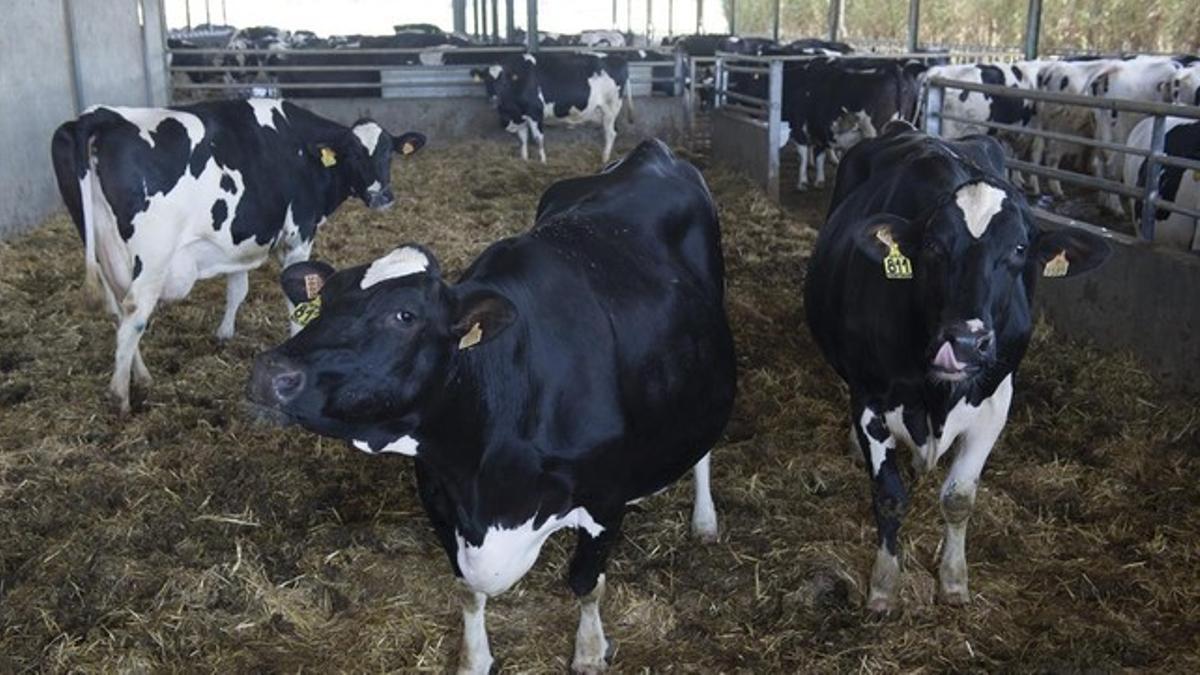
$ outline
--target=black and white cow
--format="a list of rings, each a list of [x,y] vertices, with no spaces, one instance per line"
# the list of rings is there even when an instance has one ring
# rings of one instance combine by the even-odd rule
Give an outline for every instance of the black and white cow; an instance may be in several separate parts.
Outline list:
[[[891,123],[881,136],[852,148],[839,167],[834,199],[809,265],[805,293],[808,324],[824,356],[849,386],[851,443],[862,451],[871,479],[879,547],[870,584],[869,608],[886,612],[895,605],[900,566],[899,530],[908,502],[899,467],[901,445],[909,447],[917,471],[929,471],[957,440],[957,454],[941,489],[940,505],[946,528],[940,567],[940,598],[951,604],[968,602],[965,536],[981,471],[1004,426],[1013,392],[1013,377],[1029,343],[1033,325],[1030,303],[1037,277],[1073,276],[1098,266],[1110,250],[1102,238],[1080,230],[1039,231],[1022,193],[1004,181],[1003,149],[993,137],[979,136],[950,142],[928,136],[903,123]]]
[[[1175,103],[1196,106],[1200,106],[1200,60],[1182,67],[1177,73],[1171,85],[1170,100]]]
[[[521,140],[521,159],[528,159],[528,140],[531,135],[537,144],[540,160],[545,163],[544,124],[564,123],[570,126],[591,122],[600,123],[604,133],[603,161],[608,162],[616,137],[616,122],[622,107],[623,99],[628,102],[628,114],[632,122],[633,108],[626,61],[620,57],[597,54],[545,53],[535,56],[531,54],[515,55],[502,64],[474,71],[475,77],[486,84],[488,94],[495,101],[502,125]]]
[[[1200,252],[1200,220],[1165,209],[1156,209],[1154,240],[1172,247]],[[1158,196],[1181,206],[1200,211],[1200,171],[1171,166],[1163,166],[1158,185]],[[1167,155],[1200,161],[1200,121],[1168,116],[1165,121],[1164,151]],[[1146,182],[1146,158],[1126,154],[1123,169],[1123,182],[1130,187],[1143,188]],[[1154,118],[1147,118],[1138,123],[1130,134],[1127,144],[1131,148],[1150,150]],[[1135,228],[1140,227],[1143,205],[1141,201],[1136,200],[1133,212]]]
[[[369,119],[348,128],[292,104],[275,100],[252,99],[244,101],[216,101],[175,108],[134,108],[94,107],[57,129],[52,140],[52,158],[60,192],[85,244],[86,286],[117,318],[116,361],[110,389],[123,413],[129,411],[130,372],[140,382],[150,382],[138,344],[157,302],[184,299],[196,281],[224,274],[227,281],[227,304],[216,337],[225,340],[233,336],[236,313],[248,290],[248,271],[261,265],[273,251],[284,265],[308,259],[315,234],[326,218],[348,197],[358,197],[371,208],[385,208],[395,201],[390,186],[390,165],[394,148],[407,154],[420,148],[426,139],[413,131],[394,137]]]
[[[716,539],[717,523],[709,488],[709,454],[730,416],[735,390],[735,352],[723,304],[723,267],[717,211],[700,173],[654,139],[599,174],[555,183],[542,196],[532,231],[490,245],[454,284],[445,281],[430,250],[406,245],[371,263],[335,272],[323,263],[300,263],[284,271],[283,285],[296,301],[320,297],[320,315],[287,342],[257,357],[247,394],[265,416],[343,440],[368,453],[397,453],[414,457],[422,503],[460,584],[464,626],[460,672],[487,673],[492,661],[484,623],[485,600],[509,590],[533,565],[547,537],[564,528],[578,529],[578,542],[566,580],[582,605],[572,668],[588,673],[604,669],[606,644],[599,613],[607,555],[617,539],[627,505],[664,489],[693,468],[696,490],[692,530],[704,540]],[[318,296],[304,291],[324,281]]]
[[[883,126],[891,120],[913,120],[918,98],[917,76],[922,66],[890,59],[822,59],[814,61],[786,63],[784,71],[782,115],[797,151],[799,166],[796,190],[807,190],[810,153],[816,170],[815,187],[824,186],[826,156],[832,151],[840,154],[865,138],[875,137]]]

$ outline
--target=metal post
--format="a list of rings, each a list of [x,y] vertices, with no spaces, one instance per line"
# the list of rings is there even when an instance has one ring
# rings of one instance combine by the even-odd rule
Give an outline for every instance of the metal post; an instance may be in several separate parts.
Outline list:
[[[506,41],[511,42],[514,40],[516,28],[515,25],[515,17],[514,0],[505,0],[506,16]]]
[[[695,130],[696,114],[696,101],[698,84],[696,80],[697,76],[697,63],[694,57],[688,56],[688,85],[685,94],[685,107],[687,114],[689,133],[694,134]]]
[[[190,4],[191,0],[185,0],[185,7],[186,25],[189,32],[192,30],[192,24]]]
[[[1029,4],[1025,37],[1025,58],[1029,60],[1037,59],[1040,36],[1042,12],[1042,0],[1029,0]]]
[[[830,41],[838,41],[840,35],[843,12],[843,0],[831,0],[830,4],[829,21],[829,37]]]
[[[70,64],[72,80],[72,95],[75,114],[79,115],[85,106],[83,84],[79,67],[80,57],[75,35],[75,19],[72,0],[63,0],[63,10],[64,24],[69,52],[68,56]]]
[[[477,40],[479,36],[480,22],[479,12],[480,6],[480,0],[472,0],[472,29],[471,33]]]
[[[538,16],[538,0],[527,0],[527,47],[529,52],[534,53],[538,52],[539,45]]]
[[[1143,188],[1142,207],[1140,229],[1142,238],[1148,241],[1153,241],[1155,234],[1155,221],[1157,201],[1160,197],[1158,188],[1161,181],[1162,167],[1158,159],[1164,155],[1165,137],[1165,117],[1161,115],[1154,115],[1150,143],[1150,154],[1145,161],[1145,184]]]
[[[767,189],[769,197],[777,203],[780,199],[780,184],[779,175],[782,126],[781,114],[782,112],[783,62],[777,58],[770,61],[769,72],[768,118],[767,179]]]
[[[210,0],[205,0],[205,9],[206,23],[211,31],[212,26]]]
[[[453,0],[452,4],[453,20],[453,31],[459,34],[466,35],[467,31],[466,26],[466,4],[467,0]]]
[[[647,46],[652,45],[651,38],[653,30],[653,0],[646,0],[646,14],[645,37]]]
[[[629,44],[632,45],[632,0],[626,0],[626,32],[629,36]]]
[[[944,87],[938,86],[929,86],[926,92],[926,100],[924,120],[924,131],[931,136],[940,136],[941,132],[941,118],[945,91]]]
[[[919,46],[919,37],[918,33],[919,29],[920,0],[910,0],[909,4],[908,17],[907,49],[909,53],[916,53]]]
[[[780,38],[781,7],[781,0],[774,0],[773,38],[774,41],[778,42]]]
[[[715,67],[714,88],[713,105],[714,109],[723,107],[725,100],[724,96],[727,77],[725,57],[719,56],[715,59]]]
[[[730,9],[730,14],[728,18],[729,34],[737,34],[736,26],[737,0],[728,0]]]
[[[488,36],[488,0],[477,0],[480,10],[480,24],[476,32],[481,35],[483,40],[486,41]]]
[[[703,6],[704,0],[697,0],[696,27],[696,35],[703,34],[704,29],[703,22]]]
[[[667,36],[673,36],[674,0],[668,0],[668,13]]]
[[[684,95],[684,86],[686,70],[686,53],[681,49],[676,48],[674,52],[674,70],[673,95],[678,97]]]
[[[222,19],[223,25],[228,25],[227,12],[226,4],[226,0],[221,0],[221,5]]]
[[[499,42],[500,38],[499,27],[499,11],[498,0],[492,0],[492,42]]]
[[[612,16],[611,25],[614,30],[618,29],[618,0],[612,0]]]

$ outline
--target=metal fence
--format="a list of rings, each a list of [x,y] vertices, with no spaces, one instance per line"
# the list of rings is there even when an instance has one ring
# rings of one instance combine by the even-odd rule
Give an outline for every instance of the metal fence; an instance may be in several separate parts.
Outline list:
[[[481,63],[458,65],[394,63],[421,59],[422,55],[496,55],[495,63],[510,55],[526,52],[524,46],[481,46],[440,49],[436,47],[414,48],[299,49],[295,50],[259,49],[170,49],[171,98],[178,101],[181,92],[202,92],[239,95],[259,94],[277,96],[296,90],[328,92],[332,96],[340,90],[379,90],[381,98],[429,98],[484,95],[484,91],[472,77],[471,70],[491,64],[485,59]],[[650,95],[658,84],[662,93],[678,97],[684,93],[688,66],[686,54],[676,51],[666,59],[629,61],[629,85],[636,96]],[[541,47],[541,53],[588,53],[619,54],[643,51],[634,47]],[[280,73],[301,73],[314,76],[303,82],[278,82]],[[287,63],[287,58],[296,56],[325,58],[328,63],[314,64]],[[193,75],[216,75],[217,81],[177,81],[176,75]],[[364,81],[337,81],[337,74],[379,75]],[[203,57],[205,65],[178,64],[181,57]],[[244,65],[246,57],[259,57],[264,63]],[[273,56],[280,62],[266,62]]]
[[[1164,149],[1166,117],[1200,120],[1200,107],[1152,102],[1112,99],[1030,90],[1019,90],[1018,97],[1043,103],[1084,107],[1095,110],[1141,114],[1154,118],[1149,149],[1131,147],[1124,143],[1107,142],[1088,137],[984,120],[977,120],[946,114],[942,108],[946,90],[979,92],[989,96],[1014,97],[1014,89],[1001,86],[965,82],[935,77],[928,80],[924,104],[925,116],[924,121],[925,131],[939,137],[943,121],[953,121],[1020,135],[1082,145],[1090,148],[1146,158],[1145,185],[1139,188],[1110,180],[1053,167],[1044,166],[1015,158],[1007,158],[1006,163],[1009,169],[1065,182],[1140,201],[1143,207],[1138,229],[1142,239],[1153,240],[1157,210],[1162,209],[1200,220],[1200,211],[1164,199],[1159,195],[1158,188],[1163,167],[1167,166],[1190,170],[1200,170],[1200,161],[1166,155]]]

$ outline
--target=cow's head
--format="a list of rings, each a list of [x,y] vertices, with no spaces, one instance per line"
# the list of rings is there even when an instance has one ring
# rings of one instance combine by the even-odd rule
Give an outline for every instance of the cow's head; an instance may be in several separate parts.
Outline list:
[[[362,119],[357,122],[344,134],[331,142],[314,143],[310,145],[309,150],[315,160],[328,170],[334,171],[345,184],[350,194],[362,200],[370,209],[381,209],[389,207],[395,200],[390,186],[391,162],[394,153],[409,155],[415,153],[425,145],[426,139],[423,134],[411,131],[394,136],[371,119]]]
[[[485,69],[477,69],[472,71],[474,77],[484,83],[488,94],[499,112],[501,125],[511,130],[513,126],[524,123],[528,104],[538,101],[537,84],[535,71],[536,57],[528,53],[507,60],[504,65],[492,65]]]
[[[1200,66],[1192,66],[1179,70],[1170,83],[1170,101],[1174,103],[1200,106]]]
[[[1073,228],[1042,232],[1035,227],[1023,197],[1009,186],[978,177],[959,186],[921,218],[913,220],[887,215],[874,216],[858,235],[857,245],[894,284],[913,284],[925,334],[925,369],[931,379],[951,383],[969,380],[997,362],[997,330],[1003,338],[1015,330],[1027,331],[1030,326],[1030,299],[1036,277],[1064,277],[1083,273],[1101,264],[1109,254],[1109,246],[1097,235]],[[1006,363],[1007,368],[1015,368],[1018,363]]]
[[[516,318],[516,309],[507,298],[489,289],[453,287],[442,280],[438,264],[431,252],[417,245],[404,245],[372,263],[337,271],[321,262],[302,262],[287,267],[282,276],[284,291],[309,320],[299,334],[257,357],[246,394],[257,410],[278,421],[296,423],[319,434],[345,439],[366,452],[395,451],[411,454],[409,442],[399,442],[417,428],[428,407],[438,401],[459,353],[479,348],[503,332]]]

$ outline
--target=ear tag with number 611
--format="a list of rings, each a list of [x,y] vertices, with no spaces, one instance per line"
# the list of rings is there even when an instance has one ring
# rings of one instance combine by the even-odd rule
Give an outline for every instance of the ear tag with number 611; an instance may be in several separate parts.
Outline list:
[[[876,238],[888,247],[889,251],[883,260],[883,266],[886,278],[903,280],[911,279],[913,275],[911,261],[901,253],[899,245],[894,240],[887,229],[881,229],[876,232]]]

